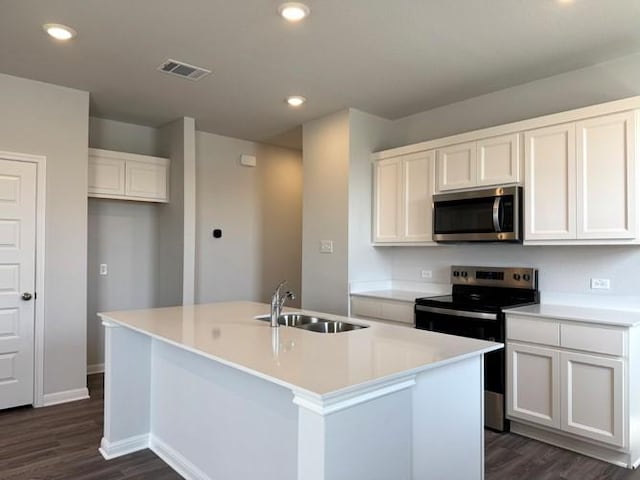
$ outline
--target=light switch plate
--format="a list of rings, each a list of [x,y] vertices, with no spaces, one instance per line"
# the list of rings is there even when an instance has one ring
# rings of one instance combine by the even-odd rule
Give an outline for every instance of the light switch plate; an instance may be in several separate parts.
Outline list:
[[[99,274],[103,276],[109,275],[108,274],[108,269],[107,264],[100,264],[99,267]]]
[[[321,240],[320,243],[320,253],[325,253],[332,254],[333,252],[333,241],[331,240]]]
[[[421,278],[426,279],[432,278],[432,271],[430,270],[422,270],[421,273]]]

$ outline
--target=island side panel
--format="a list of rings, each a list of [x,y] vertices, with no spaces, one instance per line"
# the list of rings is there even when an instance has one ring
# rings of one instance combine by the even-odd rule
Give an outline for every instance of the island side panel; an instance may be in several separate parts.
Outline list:
[[[352,480],[356,479],[379,480],[411,480],[411,446],[412,396],[409,388],[398,391],[333,412],[324,414],[301,406],[299,414],[299,436],[298,447],[299,451],[298,480]]]
[[[150,448],[186,478],[211,479],[225,479],[296,480],[298,408],[292,403],[293,395],[290,390],[220,363],[155,339],[152,346],[152,378],[151,385],[152,399]]]
[[[107,460],[148,447],[150,400],[150,353],[151,339],[147,336],[117,325],[107,320],[103,320],[105,332],[104,417],[104,433],[101,443],[100,452]]]
[[[483,355],[478,355],[467,359],[426,371],[418,375],[413,390],[413,479],[418,480],[440,479],[455,480],[482,480],[484,476],[484,370]]]

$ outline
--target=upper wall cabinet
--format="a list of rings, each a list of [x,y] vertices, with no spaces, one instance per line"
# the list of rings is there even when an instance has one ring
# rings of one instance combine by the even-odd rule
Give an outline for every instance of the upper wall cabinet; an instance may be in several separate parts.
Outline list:
[[[141,155],[97,149],[89,149],[88,188],[88,193],[90,197],[156,202],[165,203],[169,201],[168,193],[169,175],[169,160],[164,158]]]
[[[525,210],[525,241],[532,243],[575,241],[590,243],[594,241],[627,241],[637,238],[637,225],[635,148],[636,114],[630,111],[586,119],[581,121],[532,130],[525,133],[525,163],[526,167]]]
[[[405,244],[409,243],[432,244],[432,196],[434,188],[434,162],[435,156],[433,151],[427,151],[381,160],[374,164],[374,199],[373,242],[377,244]]]
[[[520,134],[509,134],[448,146],[438,149],[437,154],[437,188],[438,192],[482,186],[486,186],[521,182],[521,167]]]

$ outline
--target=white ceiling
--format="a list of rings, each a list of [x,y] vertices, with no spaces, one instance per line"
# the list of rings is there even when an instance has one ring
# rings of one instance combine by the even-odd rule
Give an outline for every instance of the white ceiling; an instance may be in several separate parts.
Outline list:
[[[640,0],[575,0],[569,3],[555,0],[307,0],[313,14],[301,24],[288,24],[277,15],[277,0],[0,0],[0,72],[91,91],[91,115],[156,127],[181,116],[195,117],[200,130],[252,140],[300,146],[299,124],[349,106],[392,120],[431,108],[601,62],[640,50]],[[215,73],[196,83],[160,73],[155,69],[168,57],[211,69]],[[42,23],[64,23],[78,30],[78,37],[67,45],[54,42],[42,32]],[[305,95],[309,100],[300,110],[287,107],[283,98],[291,94]]]

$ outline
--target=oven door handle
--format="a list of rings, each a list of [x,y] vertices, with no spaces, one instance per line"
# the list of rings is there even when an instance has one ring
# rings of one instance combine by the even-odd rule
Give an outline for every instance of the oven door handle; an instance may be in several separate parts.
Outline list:
[[[502,228],[501,229],[501,224],[499,216],[500,210],[500,206],[502,198],[502,197],[497,196],[499,197],[495,197],[493,207],[493,223],[494,231],[497,233],[501,232]]]
[[[422,312],[443,314],[452,316],[472,318],[478,319],[495,320],[499,319],[497,314],[480,312],[466,311],[456,310],[443,308],[423,306],[421,305],[416,305],[415,307],[416,311]]]

